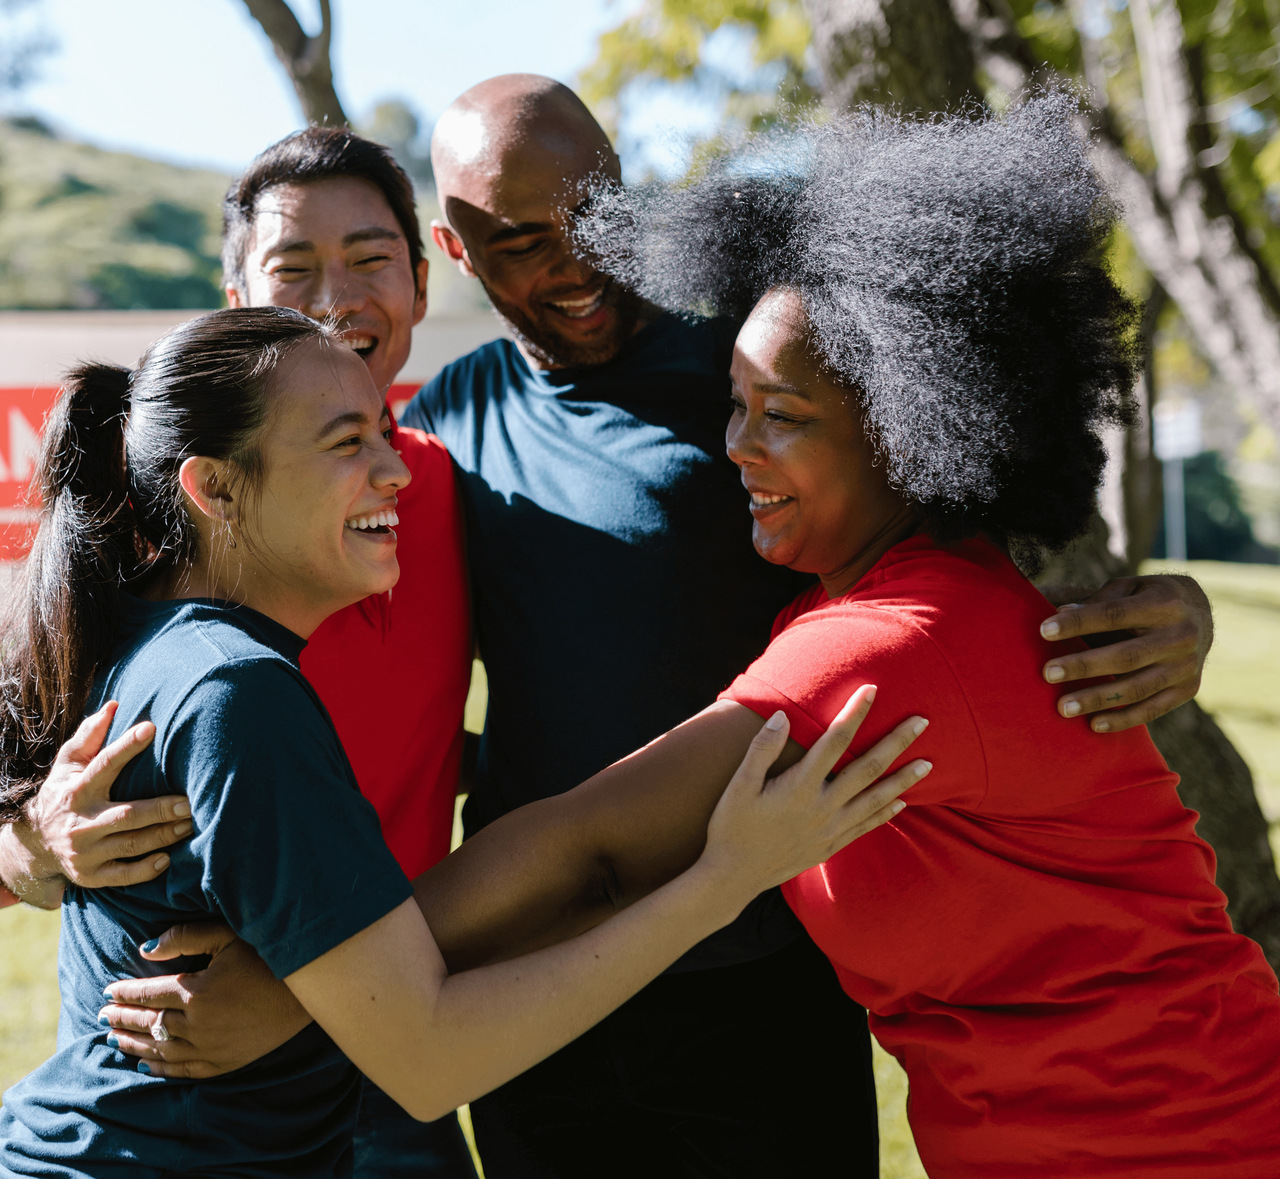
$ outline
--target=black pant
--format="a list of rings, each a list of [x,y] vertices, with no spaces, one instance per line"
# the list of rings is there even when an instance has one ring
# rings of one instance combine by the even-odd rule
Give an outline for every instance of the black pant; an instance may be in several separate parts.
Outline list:
[[[422,1123],[416,1121],[368,1079],[364,1078],[354,1145],[354,1179],[476,1179],[476,1172],[456,1114],[432,1122]]]
[[[473,1127],[487,1179],[661,1179],[680,1176],[734,1179],[840,1176],[844,1179],[877,1179],[879,1172],[875,1092],[865,1011],[841,992],[829,962],[806,937],[761,960],[722,968],[665,975],[572,1044],[493,1093],[471,1104]]]

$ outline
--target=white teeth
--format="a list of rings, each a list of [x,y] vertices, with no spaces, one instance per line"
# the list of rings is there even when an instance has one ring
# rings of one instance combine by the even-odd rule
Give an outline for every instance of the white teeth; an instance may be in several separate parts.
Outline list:
[[[752,492],[751,497],[752,505],[763,506],[779,503],[791,498],[783,495],[770,495]]]
[[[344,337],[345,341],[352,349],[357,350],[366,349],[374,345],[374,340],[372,336],[358,335],[350,335]]]
[[[575,300],[552,301],[550,305],[569,317],[585,317],[595,312],[603,302],[605,291],[601,290],[590,296]]]
[[[375,529],[381,527],[393,527],[399,524],[398,514],[393,510],[379,512],[369,516],[354,517],[344,521],[344,527],[355,531]]]

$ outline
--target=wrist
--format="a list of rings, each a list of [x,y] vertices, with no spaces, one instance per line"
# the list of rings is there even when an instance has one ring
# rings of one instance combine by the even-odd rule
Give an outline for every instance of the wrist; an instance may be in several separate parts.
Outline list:
[[[738,917],[746,907],[766,887],[755,881],[747,881],[741,871],[735,871],[735,865],[718,862],[705,853],[685,873],[686,880],[699,898],[715,929],[728,925]]]
[[[0,884],[6,893],[23,902],[42,908],[55,908],[60,901],[64,880],[56,860],[50,856],[24,821],[5,824],[0,830]]]

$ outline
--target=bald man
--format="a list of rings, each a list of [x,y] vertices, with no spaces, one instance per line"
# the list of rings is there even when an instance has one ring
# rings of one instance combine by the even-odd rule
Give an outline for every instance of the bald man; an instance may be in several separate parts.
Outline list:
[[[525,802],[563,791],[698,712],[767,644],[773,617],[808,581],[755,556],[737,472],[723,455],[733,324],[690,325],[640,303],[567,249],[563,213],[581,200],[581,182],[598,171],[620,179],[620,164],[606,135],[573,92],[545,78],[514,74],[470,89],[443,114],[433,135],[432,158],[444,220],[432,224],[432,237],[464,273],[478,278],[512,333],[449,366],[410,402],[402,421],[440,435],[455,459],[467,521],[478,639],[489,678],[489,710],[466,819],[469,833]],[[878,1175],[875,1104],[865,1020],[775,891],[578,1042],[471,1108],[487,1176],[689,1176]]]

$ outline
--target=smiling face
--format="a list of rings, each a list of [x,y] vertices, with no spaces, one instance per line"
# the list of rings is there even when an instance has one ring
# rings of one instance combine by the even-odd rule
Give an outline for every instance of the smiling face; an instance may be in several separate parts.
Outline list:
[[[614,357],[640,324],[641,303],[572,251],[566,229],[566,211],[580,203],[587,179],[605,173],[619,180],[621,170],[609,140],[580,102],[561,86],[544,93],[537,88],[548,80],[512,78],[481,85],[443,115],[433,137],[433,161],[446,222],[433,222],[432,239],[466,274],[479,278],[496,311],[509,323],[525,356],[536,367],[546,369],[603,364]],[[529,84],[537,94],[531,114]]]
[[[345,339],[364,360],[379,392],[384,395],[409,356],[412,327],[425,316],[427,261],[421,261],[416,276],[411,266],[407,241],[384,195],[374,184],[361,178],[343,177],[298,184],[280,184],[264,190],[258,198],[244,266],[244,289],[226,288],[230,306],[286,306],[320,319],[333,312]]]
[[[768,293],[753,309],[737,338],[731,370],[733,411],[726,435],[727,454],[739,468],[750,497],[754,546],[766,560],[820,576],[832,596],[846,591],[890,546],[915,529],[911,508],[891,489],[862,429],[854,393],[832,379],[811,344],[809,324],[798,294],[780,288]]]
[[[260,488],[241,508],[236,598],[305,635],[336,609],[392,587],[400,575],[396,555],[396,492],[409,483],[409,471],[389,442],[390,422],[382,397],[361,360],[347,347],[306,343],[288,358],[275,379],[269,418],[261,446],[264,475]]]

